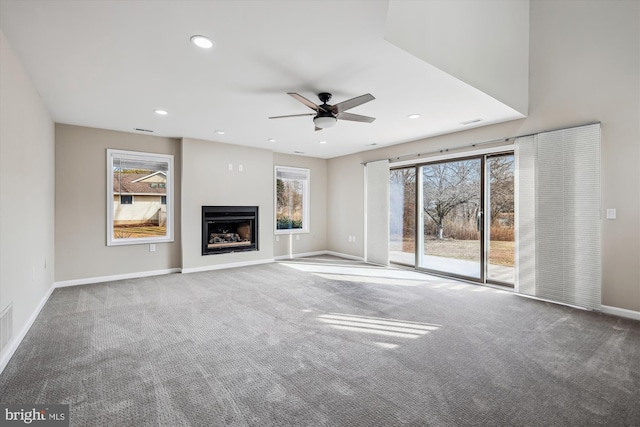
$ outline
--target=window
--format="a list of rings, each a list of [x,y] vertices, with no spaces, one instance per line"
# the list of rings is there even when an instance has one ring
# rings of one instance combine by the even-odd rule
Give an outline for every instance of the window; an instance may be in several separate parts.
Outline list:
[[[309,169],[275,166],[276,183],[275,200],[276,212],[276,233],[280,234],[284,233],[309,232],[309,179],[310,173]]]
[[[173,241],[173,201],[172,197],[173,183],[173,156],[167,155],[107,149],[107,246]]]

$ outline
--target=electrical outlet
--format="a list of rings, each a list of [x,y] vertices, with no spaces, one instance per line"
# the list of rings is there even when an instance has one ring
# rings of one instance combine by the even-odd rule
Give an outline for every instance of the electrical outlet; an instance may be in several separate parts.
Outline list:
[[[296,234],[296,240],[300,240],[300,235],[298,234]]]
[[[233,170],[233,165],[234,164],[230,163],[228,165],[228,170],[231,171]]]
[[[239,165],[238,167],[238,171],[241,172],[243,171],[243,165]]]
[[[279,242],[278,241],[280,240],[278,235],[275,236],[275,241]]]
[[[151,252],[155,252],[156,250],[155,244],[150,244],[149,247],[149,251]]]

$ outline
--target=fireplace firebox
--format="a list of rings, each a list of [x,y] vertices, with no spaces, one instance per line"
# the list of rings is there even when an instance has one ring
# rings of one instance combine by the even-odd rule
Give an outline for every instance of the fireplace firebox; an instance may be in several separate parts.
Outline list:
[[[207,255],[236,252],[253,251],[258,251],[258,206],[202,206],[202,255]]]

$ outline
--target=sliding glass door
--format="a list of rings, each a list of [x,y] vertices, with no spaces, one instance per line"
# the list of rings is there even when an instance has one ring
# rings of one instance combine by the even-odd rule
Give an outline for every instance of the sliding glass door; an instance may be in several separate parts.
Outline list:
[[[498,283],[513,284],[515,279],[514,273],[515,253],[514,223],[515,219],[514,184],[515,158],[513,154],[506,154],[487,157],[487,173],[488,177],[487,194],[487,250],[488,254],[487,271],[487,280]]]
[[[419,214],[422,225],[419,229],[418,238],[424,245],[418,255],[418,267],[442,273],[476,279],[483,279],[482,262],[483,254],[482,221],[483,203],[482,196],[483,178],[482,169],[483,158],[475,158],[425,165],[418,168],[421,179],[421,207]]]
[[[415,265],[415,247],[416,225],[415,217],[416,201],[416,176],[414,167],[408,168],[390,170],[390,223],[389,260],[396,263],[413,266]]]
[[[488,282],[510,286],[514,284],[514,157],[512,153],[476,156],[394,169],[390,170],[390,261],[445,275],[467,279],[484,283]]]

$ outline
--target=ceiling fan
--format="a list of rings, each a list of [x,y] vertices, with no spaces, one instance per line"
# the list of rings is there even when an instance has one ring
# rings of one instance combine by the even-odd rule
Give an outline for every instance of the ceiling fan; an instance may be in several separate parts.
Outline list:
[[[297,93],[286,93],[295,99],[315,111],[316,113],[299,114],[269,117],[271,119],[306,116],[315,116],[313,119],[315,127],[315,131],[317,131],[334,126],[338,119],[345,120],[368,123],[373,122],[376,118],[349,113],[345,111],[375,99],[371,94],[366,94],[332,105],[326,104],[332,97],[332,93],[322,92],[317,95],[322,104],[318,105],[305,98]]]

